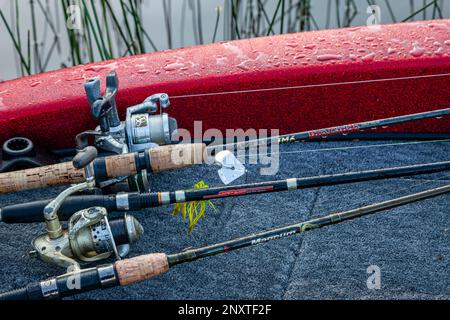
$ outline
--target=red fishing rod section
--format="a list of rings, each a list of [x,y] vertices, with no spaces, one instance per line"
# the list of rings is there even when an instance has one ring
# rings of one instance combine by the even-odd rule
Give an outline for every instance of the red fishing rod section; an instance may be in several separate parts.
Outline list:
[[[69,68],[0,83],[0,142],[15,136],[29,137],[36,143],[51,148],[73,147],[75,134],[96,127],[96,122],[91,118],[90,109],[83,87],[87,79],[94,77],[104,78],[110,70],[115,69],[121,80],[117,101],[120,115],[123,120],[126,107],[139,103],[153,93],[165,92],[170,95],[172,104],[170,112],[178,121],[180,127],[192,130],[195,120],[203,120],[203,130],[216,127],[224,132],[228,128],[258,128],[280,129],[281,134],[425,111],[448,107],[450,99],[450,19],[298,33],[226,42],[147,54]],[[449,132],[449,119],[433,119],[418,123],[406,124],[384,130],[407,132]]]

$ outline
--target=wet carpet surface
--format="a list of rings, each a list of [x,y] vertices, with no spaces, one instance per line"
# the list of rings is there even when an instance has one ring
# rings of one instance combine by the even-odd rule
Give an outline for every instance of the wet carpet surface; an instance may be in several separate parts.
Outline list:
[[[287,238],[174,267],[166,274],[139,284],[78,295],[75,299],[446,299],[450,298],[450,279],[448,275],[450,264],[450,223],[449,214],[450,194]],[[449,172],[436,174],[305,190],[214,200],[217,211],[209,210],[190,236],[187,231],[187,224],[179,217],[171,216],[172,207],[163,207],[135,213],[147,232],[131,251],[132,256],[153,252],[175,253],[189,247],[197,247],[272,228],[297,222],[447,184],[450,180]],[[280,168],[275,176],[260,176],[261,165],[248,165],[248,174],[235,183],[252,182],[381,168],[447,160],[450,153],[450,142],[410,144],[378,147],[379,144],[399,143],[390,141],[354,142],[342,142],[301,143],[281,146]],[[45,229],[43,224],[23,225],[2,225],[0,227],[0,291],[9,290],[65,272],[28,256],[31,240]],[[154,191],[165,191],[191,187],[201,180],[211,186],[222,185],[215,166],[203,166],[155,175],[151,183]],[[55,196],[62,188],[0,195],[0,206]],[[379,268],[381,276],[381,289],[368,289],[368,267]],[[322,148],[339,150],[317,151]]]

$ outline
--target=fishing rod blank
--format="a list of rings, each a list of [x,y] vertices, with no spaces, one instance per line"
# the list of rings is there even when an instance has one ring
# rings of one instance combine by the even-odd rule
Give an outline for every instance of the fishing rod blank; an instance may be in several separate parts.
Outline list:
[[[126,193],[115,195],[90,195],[69,197],[63,204],[59,211],[59,218],[63,220],[69,219],[73,213],[91,207],[99,206],[105,208],[108,212],[117,211],[133,211],[175,203],[252,195],[256,194],[286,191],[367,181],[440,172],[450,170],[450,161],[406,166],[382,169],[317,176],[298,178],[293,178],[273,181],[200,189],[180,190],[169,192],[139,193]],[[0,208],[0,221],[7,223],[20,223],[43,222],[43,209],[51,200],[43,200],[8,206]]]
[[[240,141],[232,143],[228,143],[219,145],[212,145],[207,147],[208,152],[210,150],[214,151],[220,149],[225,149],[232,146],[236,149],[242,148],[246,149],[253,145],[266,144],[270,145],[272,143],[276,142],[280,144],[303,141],[314,140],[331,136],[344,135],[368,129],[373,129],[410,122],[434,118],[439,118],[450,115],[450,108],[436,110],[387,118],[357,123],[343,125],[301,132],[270,137],[258,139],[252,139],[245,141]]]
[[[336,213],[299,223],[277,228],[215,244],[174,254],[156,253],[121,260],[111,264],[82,270],[78,273],[69,273],[37,283],[30,284],[26,287],[0,294],[0,300],[30,300],[57,299],[72,296],[84,292],[113,287],[131,285],[151,278],[166,272],[172,267],[176,265],[227,252],[268,242],[348,220],[430,198],[450,192],[450,184],[442,187],[432,189],[390,200],[350,210]],[[75,281],[78,286],[73,286]]]

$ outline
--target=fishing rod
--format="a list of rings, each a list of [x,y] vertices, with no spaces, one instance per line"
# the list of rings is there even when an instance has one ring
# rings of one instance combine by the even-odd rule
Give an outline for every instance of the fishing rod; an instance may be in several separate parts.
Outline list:
[[[97,181],[103,181],[111,178],[124,177],[135,175],[143,170],[155,173],[181,168],[202,163],[203,154],[205,145],[200,143],[182,144],[153,147],[142,152],[135,152],[96,158],[92,164],[93,175]],[[61,185],[79,183],[85,180],[84,171],[73,167],[72,162],[65,162],[57,164],[10,172],[0,173],[0,193],[16,192],[26,190]]]
[[[247,247],[258,245],[304,232],[353,219],[445,194],[450,192],[450,185],[431,189],[401,197],[357,208],[286,226],[280,227],[207,246],[188,250],[173,254],[154,253],[121,260],[114,263],[65,274],[36,283],[31,284],[25,287],[0,294],[0,300],[30,300],[59,299],[76,295],[80,293],[101,289],[134,284],[154,277],[169,271],[169,269],[177,265]],[[73,286],[75,280],[78,286]]]
[[[331,136],[346,135],[368,129],[373,129],[422,120],[434,118],[439,118],[450,115],[450,108],[443,108],[445,109],[440,109],[418,113],[398,116],[369,121],[343,125],[307,131],[256,139],[208,146],[206,150],[211,151],[220,148],[227,148],[232,146],[236,149],[242,148],[246,149],[257,143],[262,145],[266,144],[269,145],[275,142],[281,144],[303,141],[315,140],[321,138],[326,138]]]
[[[450,170],[450,161],[438,162],[380,169],[298,178],[293,178],[264,182],[225,186],[202,189],[192,189],[167,192],[137,193],[122,193],[115,195],[87,195],[67,197],[59,210],[59,218],[64,221],[71,217],[75,212],[91,207],[104,207],[108,212],[117,211],[136,211],[147,208],[157,207],[170,204],[242,196],[248,196],[257,194],[296,190],[316,187],[338,185],[359,182],[434,173]],[[48,199],[0,207],[0,221],[6,223],[22,223],[43,222],[42,212],[51,200]]]
[[[450,108],[388,118],[327,128],[265,138],[220,145],[206,146],[201,143],[172,145],[155,147],[142,152],[128,153],[96,159],[93,163],[93,170],[96,180],[100,181],[112,178],[135,175],[143,170],[150,172],[158,172],[181,168],[202,163],[202,160],[207,160],[206,154],[213,153],[218,149],[231,146],[248,148],[252,143],[270,143],[274,142],[287,143],[328,136],[346,134],[351,132],[432,118],[438,118],[450,115]],[[0,193],[12,192],[79,182],[84,180],[83,171],[74,169],[70,162],[0,174]],[[222,166],[223,176],[229,177],[226,179],[221,177],[224,183],[229,183],[246,173],[233,154],[230,154],[218,161],[216,157],[216,163]],[[173,162],[173,154],[182,156],[182,161]],[[231,161],[233,165],[227,167],[226,162]]]

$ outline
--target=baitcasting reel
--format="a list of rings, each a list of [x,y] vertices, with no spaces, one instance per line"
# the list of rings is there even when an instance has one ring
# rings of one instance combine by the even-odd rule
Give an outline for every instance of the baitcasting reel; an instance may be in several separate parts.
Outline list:
[[[120,259],[128,254],[132,243],[136,242],[143,233],[143,228],[133,216],[125,214],[124,218],[108,220],[106,208],[100,207],[93,207],[79,211],[70,218],[67,229],[63,229],[58,216],[58,210],[69,196],[77,192],[95,189],[95,181],[92,175],[90,164],[98,154],[94,147],[86,147],[77,154],[73,160],[74,167],[78,169],[84,168],[86,179],[84,183],[74,185],[65,190],[44,208],[44,215],[46,226],[46,233],[35,238],[32,243],[34,249],[31,253],[46,262],[69,268],[75,271],[80,269],[79,261],[89,263],[115,256],[116,259]]]
[[[91,106],[92,116],[100,121],[97,130],[102,134],[95,137],[97,147],[103,150],[118,154],[129,152],[139,152],[156,146],[170,144],[173,136],[177,129],[177,121],[173,118],[169,117],[163,110],[167,109],[170,105],[169,96],[164,93],[156,94],[149,97],[142,103],[127,109],[125,122],[121,122],[118,115],[115,99],[115,96],[118,90],[118,78],[115,71],[111,71],[106,78],[106,88],[105,93],[102,97],[100,87],[100,80],[96,78],[88,80],[85,85],[85,89],[88,100]]]

